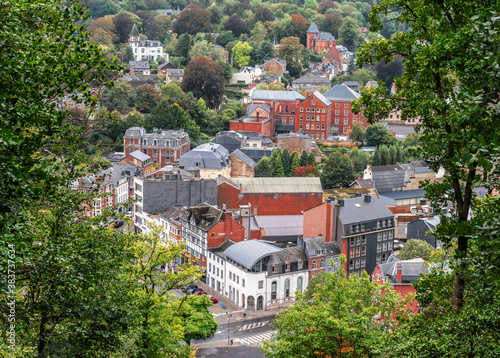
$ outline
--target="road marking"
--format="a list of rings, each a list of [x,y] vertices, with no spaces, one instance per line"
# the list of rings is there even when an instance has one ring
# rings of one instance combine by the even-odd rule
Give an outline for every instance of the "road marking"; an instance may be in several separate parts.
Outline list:
[[[248,330],[261,327],[266,325],[270,321],[264,321],[260,322],[249,324],[243,326],[238,330],[241,331]]]
[[[224,312],[222,314],[218,313],[212,313],[212,315],[216,317],[224,316],[228,315]],[[247,312],[245,310],[242,310],[238,311],[231,311],[232,314],[243,312]]]
[[[246,338],[242,338],[240,341],[241,344],[246,344],[248,345],[261,343],[263,339],[271,339],[275,331],[272,331],[270,332]]]

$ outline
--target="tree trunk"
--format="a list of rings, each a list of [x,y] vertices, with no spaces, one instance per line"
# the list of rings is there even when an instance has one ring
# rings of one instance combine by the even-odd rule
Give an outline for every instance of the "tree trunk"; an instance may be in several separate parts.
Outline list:
[[[45,310],[42,310],[41,315],[41,319],[39,329],[39,334],[38,343],[37,347],[38,357],[41,358],[44,356],[44,351],[46,344],[46,337],[47,331],[46,333],[47,316]]]

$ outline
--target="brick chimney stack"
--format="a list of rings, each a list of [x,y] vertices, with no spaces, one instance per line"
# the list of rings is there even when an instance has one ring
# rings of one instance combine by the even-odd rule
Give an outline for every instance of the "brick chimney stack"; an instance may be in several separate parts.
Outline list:
[[[401,283],[402,281],[402,265],[401,263],[397,263],[397,276],[396,281],[397,283]]]

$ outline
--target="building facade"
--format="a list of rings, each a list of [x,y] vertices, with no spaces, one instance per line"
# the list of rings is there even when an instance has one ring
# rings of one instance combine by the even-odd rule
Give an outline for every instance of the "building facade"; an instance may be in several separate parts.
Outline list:
[[[297,104],[297,110],[295,114],[296,121],[295,132],[302,131],[313,139],[320,140],[324,140],[330,137],[332,117],[332,103],[324,96],[318,92],[314,92],[301,102]]]
[[[365,129],[368,125],[368,121],[362,112],[355,114],[352,111],[351,102],[359,98],[359,94],[354,91],[345,85],[337,85],[322,95],[331,102],[332,112],[332,133],[343,135],[347,135],[351,132],[353,124],[357,122]]]
[[[151,41],[147,40],[141,42],[139,32],[134,22],[129,38],[129,44],[132,49],[134,56],[136,61],[157,61],[158,57],[163,57],[167,62],[169,59],[169,55],[164,53],[163,52],[163,46],[162,42],[158,41]]]

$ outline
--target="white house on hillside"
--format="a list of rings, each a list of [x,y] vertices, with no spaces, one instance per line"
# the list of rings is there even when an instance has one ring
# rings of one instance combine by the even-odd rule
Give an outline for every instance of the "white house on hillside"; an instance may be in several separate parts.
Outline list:
[[[155,60],[156,62],[159,57],[163,57],[168,63],[169,60],[169,55],[163,52],[163,46],[162,42],[158,41],[153,41],[147,40],[141,42],[139,32],[134,22],[132,30],[129,37],[129,43],[134,55],[136,61],[146,60],[149,61]]]

